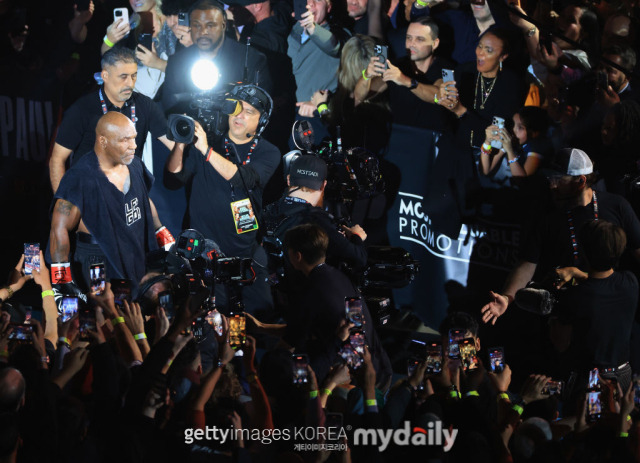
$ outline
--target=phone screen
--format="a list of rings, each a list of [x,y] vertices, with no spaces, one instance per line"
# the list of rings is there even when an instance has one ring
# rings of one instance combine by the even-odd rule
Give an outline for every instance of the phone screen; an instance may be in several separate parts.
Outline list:
[[[125,300],[129,303],[131,303],[131,281],[126,279],[111,279],[111,289],[114,295],[114,301],[116,305],[123,306]]]
[[[80,339],[84,340],[91,339],[87,331],[89,330],[93,331],[97,331],[96,322],[95,312],[91,310],[81,310],[79,316],[79,327]]]
[[[220,313],[215,309],[209,311],[206,317],[206,321],[213,327],[215,331],[218,336],[222,336],[223,332],[223,326],[222,317]]]
[[[24,243],[24,271],[26,275],[31,275],[34,269],[38,271],[40,270],[40,247],[38,243]]]
[[[363,356],[364,353],[365,339],[363,331],[355,330],[350,334],[349,338],[342,347],[339,352],[339,354],[351,369],[357,369],[361,367],[364,361]]]
[[[563,383],[564,382],[560,381],[549,380],[542,390],[541,393],[545,395],[558,395],[562,393]]]
[[[478,368],[478,359],[475,344],[475,339],[471,338],[465,338],[459,345],[460,354],[464,370],[472,370]]]
[[[640,383],[636,381],[635,381],[633,386],[634,388],[634,403],[636,406],[640,406]]]
[[[189,27],[189,14],[186,12],[179,12],[178,15],[178,25]]]
[[[592,390],[597,389],[598,385],[598,376],[599,372],[598,368],[595,368],[589,371],[588,386],[588,390]]]
[[[102,295],[106,287],[105,274],[105,267],[103,263],[96,264],[92,264],[90,267],[90,279],[91,289],[92,293],[98,296]]]
[[[355,328],[362,328],[363,324],[363,316],[362,301],[360,297],[345,297],[345,303],[346,317],[348,321],[354,324]]]
[[[598,391],[587,392],[587,421],[591,422],[595,421],[600,418],[602,413],[601,393],[602,392]]]
[[[504,371],[505,364],[504,359],[504,352],[502,347],[495,347],[489,349],[489,367],[491,372],[498,373]]]
[[[451,329],[449,332],[449,339],[448,354],[451,359],[460,359],[459,342],[463,340],[464,338],[465,331],[460,329]]]
[[[71,319],[77,314],[78,310],[78,297],[74,296],[63,296],[61,305],[62,315],[62,321],[65,322]]]
[[[407,376],[410,378],[418,367],[419,363],[419,361],[414,359],[409,359],[407,362]],[[418,386],[418,390],[424,390],[424,383],[422,380]]]
[[[32,341],[33,326],[29,324],[11,324],[12,331],[9,335],[9,340],[18,343],[31,343]]]
[[[296,354],[292,354],[293,364],[293,385],[300,385],[308,383],[308,372],[307,368],[309,364],[307,355],[302,354],[300,355]]]
[[[426,359],[427,361],[426,374],[438,374],[442,372],[443,357],[442,352],[442,345],[438,343],[430,343],[427,347],[427,355]]]
[[[229,322],[230,344],[232,348],[236,349],[241,347],[245,345],[246,341],[246,319],[244,314],[230,314],[228,321]]]

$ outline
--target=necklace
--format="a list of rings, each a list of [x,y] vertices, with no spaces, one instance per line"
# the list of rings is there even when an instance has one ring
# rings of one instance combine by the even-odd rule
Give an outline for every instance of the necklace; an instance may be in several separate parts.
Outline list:
[[[578,252],[578,248],[576,236],[576,232],[572,213],[570,208],[567,212],[567,218],[570,235],[571,243],[573,249],[573,253],[574,263],[577,265],[579,261]],[[594,220],[598,221],[599,217],[599,211],[596,193],[594,189],[592,192],[592,201],[594,212]]]
[[[497,75],[493,79],[491,83],[489,84],[488,89],[485,89],[485,84],[484,79],[479,72],[478,75],[475,90],[474,109],[478,109],[477,106],[478,98],[478,86],[481,90],[480,105],[480,109],[483,110],[488,99],[494,87],[497,80]]]
[[[254,140],[251,145],[245,161],[242,162],[242,165],[246,165],[250,163],[250,159],[253,152],[258,142],[258,139],[254,139]],[[228,160],[230,158],[229,147],[230,143],[228,139],[225,137],[224,141],[225,153]]]

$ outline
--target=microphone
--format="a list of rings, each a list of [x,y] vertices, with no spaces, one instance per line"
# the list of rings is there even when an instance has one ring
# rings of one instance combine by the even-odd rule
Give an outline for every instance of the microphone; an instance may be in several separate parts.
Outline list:
[[[250,133],[246,133],[246,137],[248,138],[252,138],[252,135]]]

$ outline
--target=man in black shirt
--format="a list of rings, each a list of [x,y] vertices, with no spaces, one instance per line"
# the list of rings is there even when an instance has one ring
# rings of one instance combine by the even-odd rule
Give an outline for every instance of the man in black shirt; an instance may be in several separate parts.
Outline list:
[[[439,45],[439,30],[437,25],[430,17],[422,17],[413,21],[408,27],[405,42],[409,56],[401,60],[397,67],[388,60],[386,65],[380,62],[377,56],[372,57],[369,65],[356,85],[353,97],[358,101],[363,101],[375,94],[389,90],[391,108],[395,123],[416,126],[442,132],[451,118],[446,109],[434,101],[438,88],[433,84],[442,78],[442,68],[452,69],[452,65],[442,58],[436,57],[434,53]]]
[[[98,120],[109,111],[121,112],[132,120],[137,131],[135,155],[141,158],[144,145],[149,132],[169,148],[173,148],[173,142],[166,138],[166,120],[159,106],[149,98],[133,90],[137,76],[138,68],[134,51],[124,48],[113,48],[104,54],[102,61],[102,77],[104,84],[100,89],[81,98],[68,109],[58,129],[49,165],[52,188],[55,193],[66,170],[65,165],[67,160],[73,152],[72,164],[74,164],[85,154],[92,151],[96,140],[95,131]]]
[[[228,132],[210,148],[205,132],[200,125],[196,126],[196,139],[192,148],[185,152],[185,144],[177,143],[167,161],[165,169],[165,184],[169,189],[187,185],[188,199],[187,222],[190,228],[194,228],[216,242],[226,257],[254,258],[255,283],[244,290],[245,301],[248,311],[271,307],[269,290],[266,284],[266,255],[257,240],[259,223],[257,217],[262,208],[262,194],[265,186],[279,164],[280,154],[277,148],[259,136],[268,122],[272,107],[271,98],[263,89],[252,85],[242,85],[234,88],[229,97],[242,103],[242,112],[228,117]]]
[[[576,273],[572,275],[580,282],[575,286],[569,287],[559,302],[561,320],[573,326],[572,340],[580,357],[573,366],[584,371],[598,366],[602,377],[616,378],[624,392],[628,389],[631,379],[630,354],[631,332],[638,299],[638,281],[632,273],[627,271],[613,271],[626,247],[626,236],[621,228],[603,220],[594,221],[585,224],[580,231],[579,236],[588,266],[588,274]]]
[[[526,232],[521,248],[519,265],[509,274],[502,294],[492,292],[492,301],[482,308],[483,320],[494,323],[506,310],[518,290],[522,288],[537,275],[537,281],[548,276],[548,272],[555,271],[560,284],[570,281],[576,271],[585,271],[587,267],[581,243],[575,233],[582,225],[591,220],[605,220],[623,228],[627,237],[627,248],[636,260],[640,260],[640,222],[628,202],[620,196],[603,192],[597,192],[591,187],[595,180],[592,163],[586,153],[574,148],[565,148],[557,156],[553,165],[553,172],[548,174],[556,208],[541,217],[532,217],[532,224]]]
[[[269,92],[271,91],[271,81],[264,55],[250,48],[248,53],[246,82],[245,81],[245,57],[247,53],[246,47],[225,37],[226,23],[224,5],[216,0],[199,0],[192,8],[190,14],[191,37],[194,45],[176,53],[169,58],[166,69],[162,102],[165,113],[177,113],[190,112],[189,106],[190,100],[185,100],[191,94],[201,93],[202,89],[197,87],[191,77],[192,68],[198,60],[211,60],[217,68],[219,77],[211,92],[226,90],[225,85],[240,82],[257,84]]]

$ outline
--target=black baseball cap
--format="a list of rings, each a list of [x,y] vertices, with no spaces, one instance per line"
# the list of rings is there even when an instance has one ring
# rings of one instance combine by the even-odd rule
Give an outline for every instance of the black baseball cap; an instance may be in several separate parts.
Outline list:
[[[313,155],[304,155],[299,157],[292,162],[289,174],[290,176],[290,186],[306,187],[315,190],[321,190],[327,176],[327,165],[325,161]]]

